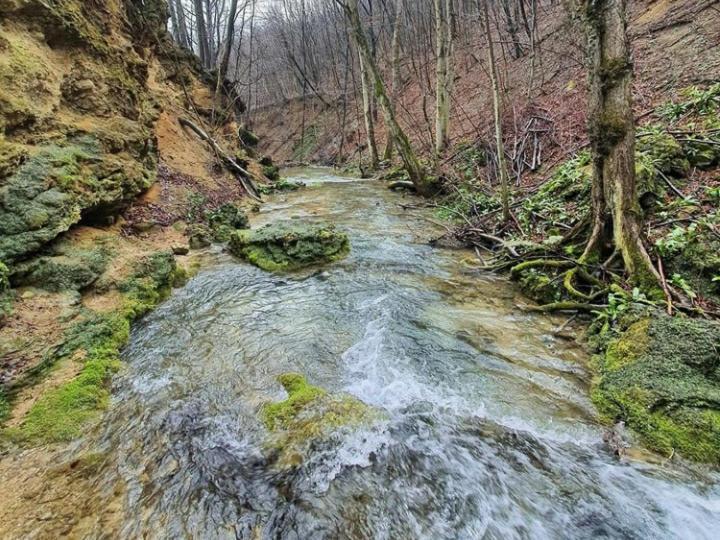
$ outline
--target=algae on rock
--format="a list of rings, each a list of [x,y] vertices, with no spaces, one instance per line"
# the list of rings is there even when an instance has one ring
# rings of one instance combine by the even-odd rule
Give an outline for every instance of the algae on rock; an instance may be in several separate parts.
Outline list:
[[[89,422],[96,418],[109,402],[108,382],[111,375],[121,366],[120,351],[128,339],[131,322],[153,308],[169,294],[172,286],[182,279],[183,273],[177,266],[171,252],[160,251],[137,260],[132,275],[118,286],[122,299],[117,310],[107,313],[99,313],[84,309],[79,321],[73,324],[65,333],[62,343],[34,370],[40,372],[49,369],[62,360],[71,361],[79,360],[82,366],[78,375],[71,380],[43,394],[33,405],[19,426],[4,430],[4,434],[14,440],[28,444],[64,441],[78,437]],[[0,394],[0,409],[5,398]]]
[[[279,453],[279,464],[286,466],[299,465],[302,461],[304,453],[308,445],[326,439],[338,430],[345,428],[355,428],[372,423],[381,417],[379,412],[356,398],[345,394],[332,394],[319,387],[309,384],[303,375],[296,373],[286,373],[279,376],[278,380],[288,394],[288,398],[282,401],[264,405],[261,411],[261,418],[266,428],[273,433],[272,445]]]
[[[289,271],[309,266],[335,261],[346,257],[350,250],[349,239],[345,233],[337,231],[333,226],[323,225],[303,225],[288,223],[281,223],[266,226],[256,230],[238,231],[232,234],[230,242],[230,252],[267,271]]]
[[[605,332],[615,332],[593,361],[597,376],[594,382],[592,396],[601,413],[610,421],[623,421],[638,434],[649,448],[667,455],[676,452],[685,457],[699,461],[720,464],[720,324],[713,322],[651,313],[629,315],[618,322],[615,330],[605,328]]]

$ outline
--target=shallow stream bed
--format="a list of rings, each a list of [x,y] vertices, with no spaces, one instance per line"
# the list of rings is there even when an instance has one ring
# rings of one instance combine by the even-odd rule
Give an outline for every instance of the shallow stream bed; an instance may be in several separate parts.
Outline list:
[[[108,456],[97,483],[99,503],[123,487],[117,518],[120,536],[159,538],[429,538],[715,538],[720,524],[720,492],[715,475],[675,465],[617,460],[606,446],[588,394],[587,356],[581,348],[552,334],[564,320],[528,314],[515,307],[522,299],[505,279],[477,272],[470,263],[472,253],[430,248],[426,241],[438,232],[426,219],[431,211],[400,207],[420,202],[388,191],[376,182],[338,177],[320,169],[291,173],[309,186],[295,193],[274,195],[252,220],[253,226],[290,219],[331,222],[349,234],[353,248],[350,257],[319,271],[288,275],[273,275],[223,255],[135,328],[124,355],[128,366],[114,382],[113,401],[100,429],[90,435],[83,448]],[[314,385],[355,396],[381,412],[369,426],[339,429],[335,435],[310,446],[296,468],[276,464],[259,413],[261,404],[286,397],[275,377],[285,372],[301,372]]]

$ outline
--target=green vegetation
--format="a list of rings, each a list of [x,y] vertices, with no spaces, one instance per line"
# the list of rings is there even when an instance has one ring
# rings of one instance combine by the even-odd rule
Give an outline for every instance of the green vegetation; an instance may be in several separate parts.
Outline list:
[[[344,427],[355,427],[372,422],[379,417],[379,413],[364,403],[349,395],[333,395],[321,388],[309,384],[303,375],[295,373],[288,373],[279,375],[278,379],[288,394],[288,398],[280,402],[265,404],[261,410],[261,418],[267,429],[273,432],[272,447],[280,453],[278,461],[284,466],[299,465],[302,461],[302,456],[308,445],[329,436],[332,432]]]
[[[262,184],[258,185],[258,191],[262,194],[270,194],[280,192],[295,191],[305,186],[305,184],[301,182],[291,182],[283,178],[279,178],[279,179],[269,184]]]
[[[11,313],[12,307],[12,294],[10,290],[10,272],[7,266],[0,260],[0,324],[5,317]],[[0,395],[0,402],[2,401],[2,397]],[[0,411],[2,410],[2,406],[0,404]],[[1,413],[0,418],[2,418]]]
[[[183,274],[177,267],[171,253],[160,252],[138,260],[134,273],[119,286],[122,296],[122,305],[116,312],[103,314],[86,311],[81,320],[67,330],[63,342],[44,363],[43,369],[47,369],[62,361],[80,361],[82,366],[78,375],[71,380],[45,393],[31,408],[19,427],[4,430],[5,435],[19,442],[30,444],[64,441],[78,437],[88,422],[94,420],[107,405],[109,398],[108,382],[110,377],[121,365],[120,351],[128,339],[131,322],[150,310],[169,294],[171,287],[183,278]]]
[[[636,306],[623,310],[614,324],[603,324],[596,339],[600,349],[593,362],[597,376],[593,384],[592,397],[599,410],[608,421],[625,421],[642,439],[649,448],[666,455],[676,452],[691,459],[716,464],[720,463],[720,352],[716,346],[720,341],[720,325],[714,322],[662,315],[646,307]]]
[[[5,181],[0,190],[4,202],[0,210],[0,258],[10,263],[34,253],[80,220],[83,212],[101,208],[110,214],[112,209],[147,188],[153,180],[141,170],[127,169],[125,173],[116,171],[106,176],[105,167],[117,167],[118,163],[104,162],[98,141],[90,137],[81,137],[65,146],[50,145],[42,147],[21,165],[19,169]]]
[[[16,286],[36,286],[49,291],[57,292],[67,290],[73,290],[80,291],[95,282],[104,271],[106,267],[111,254],[109,249],[103,246],[93,249],[73,249],[69,246],[62,243],[53,248],[51,255],[34,257],[28,261],[17,264],[13,269],[13,281]]]
[[[308,266],[336,261],[347,256],[350,250],[350,243],[346,234],[335,230],[333,226],[317,225],[299,225],[288,223],[280,223],[249,231],[236,231],[230,238],[230,252],[267,271],[290,271]]]
[[[206,212],[206,219],[213,232],[214,241],[224,242],[228,242],[233,231],[240,229],[245,229],[249,227],[249,221],[246,214],[240,208],[233,204],[224,204],[215,210]]]

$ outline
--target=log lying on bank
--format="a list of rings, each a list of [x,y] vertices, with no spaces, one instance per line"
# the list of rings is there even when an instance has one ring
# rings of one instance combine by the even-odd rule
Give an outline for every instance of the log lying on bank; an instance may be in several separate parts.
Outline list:
[[[188,128],[194,132],[199,138],[208,144],[227,169],[236,176],[247,193],[254,199],[260,202],[262,201],[260,193],[252,179],[253,175],[248,171],[239,165],[229,154],[222,150],[216,141],[212,138],[202,129],[192,122],[180,117],[179,122],[183,128]]]

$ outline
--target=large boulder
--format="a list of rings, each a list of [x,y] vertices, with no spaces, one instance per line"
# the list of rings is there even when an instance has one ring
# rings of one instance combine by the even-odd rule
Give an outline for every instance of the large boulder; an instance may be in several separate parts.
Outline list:
[[[623,421],[636,432],[651,449],[670,455],[675,452],[694,460],[720,464],[720,323],[649,313],[640,315],[630,315],[623,318],[602,352],[594,358],[597,375],[593,390],[593,400],[609,421]]]
[[[350,248],[349,240],[346,234],[338,231],[332,226],[324,225],[302,225],[286,223],[280,223],[266,226],[256,230],[236,231],[230,237],[230,252],[267,271],[289,271],[318,264],[326,263],[341,259],[348,255]]]

